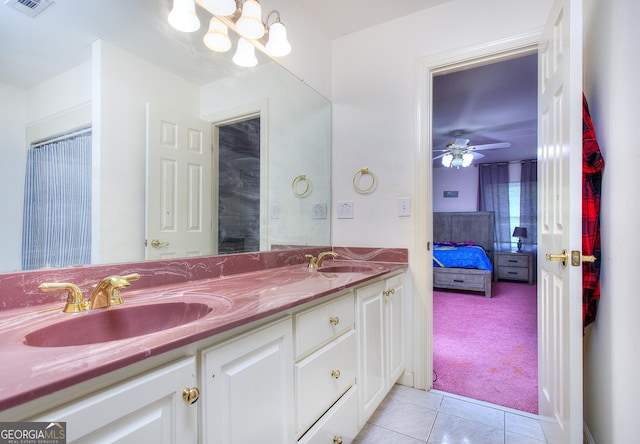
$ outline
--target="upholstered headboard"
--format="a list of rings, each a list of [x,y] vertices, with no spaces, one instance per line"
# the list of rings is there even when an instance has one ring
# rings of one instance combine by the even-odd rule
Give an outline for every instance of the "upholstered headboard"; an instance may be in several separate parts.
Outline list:
[[[433,212],[433,242],[463,242],[472,241],[484,247],[485,250],[490,253],[489,256],[493,260],[494,236],[494,212]]]

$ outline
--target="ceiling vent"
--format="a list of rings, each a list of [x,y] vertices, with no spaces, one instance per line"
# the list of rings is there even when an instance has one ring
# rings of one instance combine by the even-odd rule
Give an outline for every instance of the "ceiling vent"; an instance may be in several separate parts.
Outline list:
[[[5,5],[10,7],[23,13],[31,17],[35,17],[37,15],[53,3],[53,0],[6,0]]]

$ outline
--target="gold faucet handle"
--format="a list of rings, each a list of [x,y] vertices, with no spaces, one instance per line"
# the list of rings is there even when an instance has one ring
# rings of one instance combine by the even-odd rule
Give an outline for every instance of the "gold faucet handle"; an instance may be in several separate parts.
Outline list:
[[[65,313],[75,313],[88,310],[89,308],[89,303],[83,300],[83,296],[81,290],[77,285],[70,283],[42,283],[37,287],[44,292],[64,290],[67,291],[67,301],[63,311]]]
[[[130,281],[134,281],[140,279],[140,274],[136,273],[120,276],[113,276],[114,281],[118,282],[120,278],[122,280],[120,285],[115,284],[110,300],[110,305],[118,305],[124,302],[120,293],[120,289],[126,287],[130,285]]]
[[[304,258],[309,259],[309,263],[308,266],[310,269],[317,268],[317,258],[310,254],[305,254]]]

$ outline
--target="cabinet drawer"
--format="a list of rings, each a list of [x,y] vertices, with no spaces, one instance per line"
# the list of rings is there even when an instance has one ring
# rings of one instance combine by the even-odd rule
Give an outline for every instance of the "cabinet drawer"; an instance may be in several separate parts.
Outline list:
[[[336,442],[342,442],[342,444],[347,444],[352,442],[358,434],[357,420],[357,388],[354,386],[341,397],[331,408],[298,442],[298,444],[332,444]]]
[[[356,340],[355,331],[351,330],[345,334],[295,365],[295,391],[296,425],[297,433],[303,432],[322,416],[340,396],[344,393],[354,384],[356,371]],[[339,371],[338,378],[331,373],[335,371]]]
[[[354,297],[352,293],[348,293],[347,295],[310,309],[295,315],[295,357],[299,357],[304,354],[309,352],[349,329],[354,327]]]
[[[528,268],[528,257],[524,256],[508,255],[498,255],[498,267],[519,267]]]
[[[498,279],[503,279],[524,280],[528,280],[528,268],[501,267],[498,270]]]
[[[440,273],[436,272],[434,275],[434,286],[444,286],[455,285],[459,288],[482,288],[485,280],[485,275],[481,274],[444,273]]]

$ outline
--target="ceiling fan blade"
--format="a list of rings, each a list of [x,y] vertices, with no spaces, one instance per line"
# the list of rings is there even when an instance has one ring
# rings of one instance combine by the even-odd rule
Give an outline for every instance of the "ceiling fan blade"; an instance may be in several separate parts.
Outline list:
[[[475,151],[491,149],[506,148],[510,147],[512,143],[506,142],[498,142],[500,143],[496,143],[479,145],[474,146],[473,148]]]
[[[433,160],[439,159],[439,158],[443,157],[446,153],[447,152],[443,153],[437,156],[433,157]],[[440,150],[443,151],[445,150]]]
[[[486,156],[484,154],[478,153],[471,151],[473,152],[471,152],[475,160],[481,159],[482,158]]]

